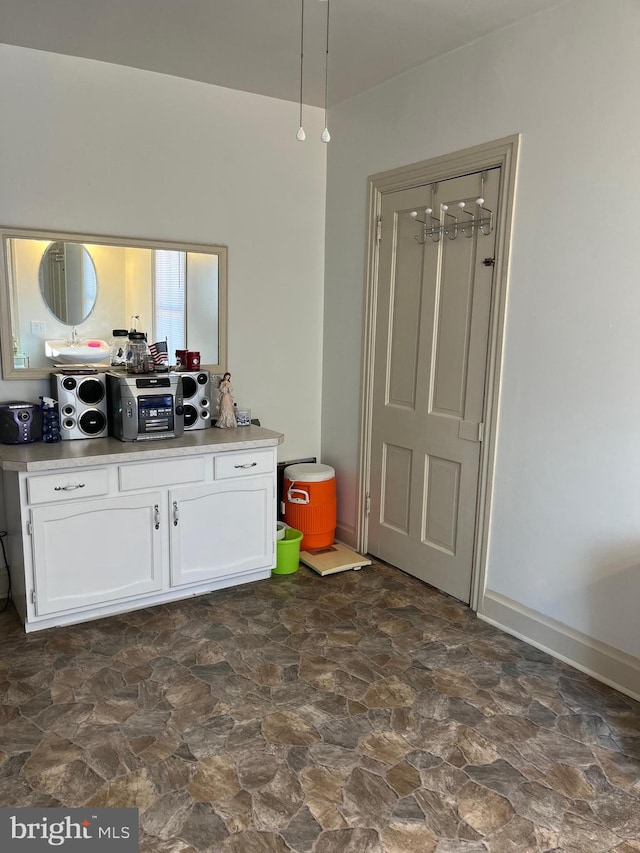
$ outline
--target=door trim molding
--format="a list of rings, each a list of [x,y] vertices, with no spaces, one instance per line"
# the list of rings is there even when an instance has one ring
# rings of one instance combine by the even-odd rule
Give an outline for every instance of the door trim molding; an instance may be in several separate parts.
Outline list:
[[[358,550],[366,554],[368,543],[367,495],[370,487],[373,374],[378,284],[378,225],[384,194],[421,186],[489,168],[501,167],[501,179],[496,227],[496,260],[490,317],[488,353],[485,387],[484,440],[481,446],[479,483],[470,602],[471,608],[477,611],[485,588],[488,547],[497,438],[497,420],[502,367],[507,294],[520,135],[516,134],[470,148],[370,176],[368,180],[368,231],[365,273],[365,300],[360,411],[360,439],[359,443],[356,540]]]

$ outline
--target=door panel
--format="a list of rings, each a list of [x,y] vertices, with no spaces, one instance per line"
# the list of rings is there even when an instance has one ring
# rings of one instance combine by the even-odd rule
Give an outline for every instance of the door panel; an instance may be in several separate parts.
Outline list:
[[[462,417],[464,409],[473,287],[473,279],[470,253],[471,247],[468,240],[458,246],[459,236],[455,242],[448,240],[444,243],[442,266],[436,283],[440,292],[436,294],[436,331],[434,343],[433,364],[434,379],[431,412]]]
[[[455,557],[457,525],[460,491],[460,472],[461,468],[460,463],[428,455],[426,467],[424,505],[424,521],[422,539],[423,543],[440,549]]]
[[[412,453],[411,449],[385,444],[383,450],[384,455],[383,468],[383,504],[382,523],[399,532],[408,533],[409,527],[409,520]]]
[[[423,272],[423,260],[420,252],[406,251],[404,246],[414,243],[415,224],[412,219],[406,217],[399,221],[396,239],[401,248],[395,255],[397,266],[393,280],[393,289],[390,318],[388,387],[387,396],[388,404],[413,409],[415,408],[420,333],[420,319],[421,283]]]
[[[500,169],[487,171],[483,190],[479,173],[385,195],[382,201],[382,227],[379,253],[374,362],[370,479],[369,552],[467,602],[470,598],[480,453],[480,425],[483,418],[484,395],[493,269],[481,261],[494,256],[495,236],[461,224],[482,215],[475,201],[482,191],[485,207],[497,214]],[[436,241],[422,231],[421,218],[430,226],[434,222],[426,207],[451,229]],[[459,209],[461,200],[472,216]]]

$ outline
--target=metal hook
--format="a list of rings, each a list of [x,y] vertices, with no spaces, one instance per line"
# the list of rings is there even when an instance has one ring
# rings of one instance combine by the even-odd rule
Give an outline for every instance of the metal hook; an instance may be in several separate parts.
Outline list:
[[[461,201],[457,204],[462,214],[464,214],[470,217],[470,220],[463,220],[461,223],[461,230],[463,235],[468,238],[473,237],[474,229],[475,217],[473,213],[465,209],[466,205],[466,201]]]
[[[418,219],[418,212],[415,210],[410,212],[410,216],[417,222],[423,224],[422,235],[414,235],[414,239],[419,243],[417,244],[424,245],[426,242],[426,235],[427,225],[426,220]],[[422,239],[419,237],[422,236]]]
[[[443,225],[442,221],[433,215],[433,208],[427,208],[425,212],[429,217],[431,221],[431,227],[427,230],[433,242],[439,242],[441,237]]]
[[[478,198],[476,203],[478,204],[479,210],[479,221],[481,233],[487,237],[493,231],[493,212],[487,208],[483,206],[484,199]]]
[[[410,212],[410,216],[417,222],[423,226],[421,235],[414,235],[414,239],[421,245],[425,245],[427,236],[431,236],[433,242],[439,242],[444,226],[441,220],[433,216],[433,209],[430,207],[425,209],[425,219],[420,219],[416,210]]]
[[[447,237],[452,240],[456,239],[458,231],[458,219],[452,214],[448,213],[448,204],[441,204],[441,210],[444,215],[443,230]],[[453,226],[445,224],[447,218],[453,219],[454,223]],[[453,235],[451,234],[451,230],[453,230]]]

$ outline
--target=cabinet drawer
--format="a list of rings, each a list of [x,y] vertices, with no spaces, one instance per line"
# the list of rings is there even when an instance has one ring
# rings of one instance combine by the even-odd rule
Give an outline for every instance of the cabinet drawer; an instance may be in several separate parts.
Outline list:
[[[83,499],[96,496],[107,495],[109,491],[109,478],[107,469],[96,469],[90,470],[64,472],[39,476],[33,476],[26,478],[28,499],[30,505],[56,501],[57,502],[72,499]]]
[[[119,490],[124,491],[192,483],[204,480],[205,472],[205,457],[184,457],[183,458],[145,463],[123,465],[119,467]]]
[[[272,452],[258,451],[248,451],[240,453],[232,453],[216,456],[214,460],[214,473],[215,479],[223,479],[268,473],[274,470],[274,458]]]

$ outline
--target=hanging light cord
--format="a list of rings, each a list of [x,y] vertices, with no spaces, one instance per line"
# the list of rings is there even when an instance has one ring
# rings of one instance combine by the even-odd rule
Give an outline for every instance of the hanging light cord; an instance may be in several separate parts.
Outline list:
[[[304,54],[304,18],[305,0],[301,0],[301,26],[300,49],[300,86],[299,109],[299,127],[296,136],[297,140],[301,142],[305,140],[306,136],[303,127],[303,76]]]
[[[327,9],[326,20],[326,40],[325,63],[325,91],[324,108],[325,126],[322,137],[323,141],[328,142],[330,138],[327,125],[328,84],[328,68],[329,46],[329,27],[330,5],[330,0],[326,0]]]
[[[304,49],[304,16],[305,0],[302,0],[301,7],[301,38],[300,43],[301,47],[300,58],[300,101],[299,124],[301,128],[302,126],[303,96],[303,71]]]

